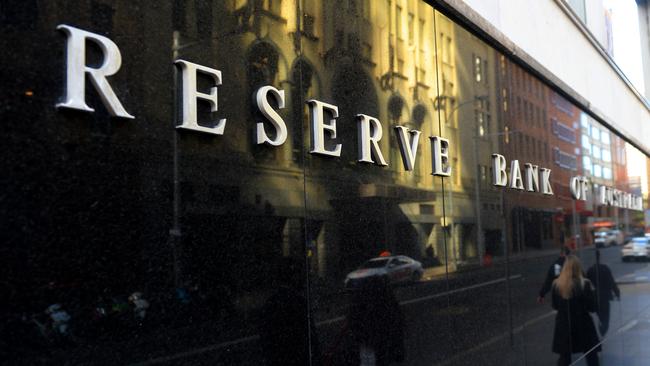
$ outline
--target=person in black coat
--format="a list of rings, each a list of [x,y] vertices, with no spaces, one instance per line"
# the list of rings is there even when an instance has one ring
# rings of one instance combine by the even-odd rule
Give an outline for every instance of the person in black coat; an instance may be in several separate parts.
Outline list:
[[[543,284],[539,292],[537,300],[538,303],[542,304],[547,293],[551,290],[553,282],[560,274],[562,268],[565,260],[566,256],[571,254],[570,248],[564,245],[561,250],[560,255],[552,265],[548,268],[546,276]]]
[[[315,325],[309,313],[309,304],[307,299],[305,282],[306,278],[304,265],[297,259],[289,258],[284,258],[277,264],[277,272],[275,280],[276,287],[274,292],[266,302],[261,310],[259,327],[261,348],[267,365],[272,366],[289,366],[320,365],[320,356],[318,339]]]
[[[403,314],[386,276],[375,276],[365,279],[359,289],[355,290],[347,318],[352,340],[352,351],[347,362],[352,365],[360,365],[361,361],[361,350],[374,353],[375,364],[379,366],[388,364],[392,362],[401,362],[405,359],[404,326]]]
[[[601,349],[598,336],[590,312],[595,312],[597,307],[594,288],[590,281],[583,277],[583,271],[578,258],[570,254],[565,260],[561,273],[553,283],[552,290],[552,307],[557,310],[552,348],[553,352],[559,354],[557,366],[563,366],[571,364],[571,357],[573,353],[585,353],[588,366],[599,366],[598,353]]]
[[[587,277],[596,287],[596,295],[598,307],[598,319],[600,319],[600,335],[604,337],[609,327],[609,302],[613,300],[615,295],[617,299],[621,299],[621,290],[619,290],[611,270],[604,264],[600,263],[600,251],[596,249],[596,264],[590,267],[587,273]]]

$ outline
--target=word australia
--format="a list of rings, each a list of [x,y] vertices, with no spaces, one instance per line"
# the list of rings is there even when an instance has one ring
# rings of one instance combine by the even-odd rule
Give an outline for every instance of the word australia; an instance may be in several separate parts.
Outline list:
[[[86,78],[89,78],[111,116],[131,119],[135,118],[124,107],[112,89],[107,77],[116,74],[121,66],[121,54],[117,45],[106,37],[67,25],[60,25],[56,28],[66,33],[66,87],[63,102],[56,104],[57,108],[67,108],[90,112],[95,110],[85,103]],[[226,126],[226,119],[219,119],[213,127],[199,125],[197,114],[197,102],[200,100],[209,103],[211,113],[218,110],[218,88],[222,83],[221,71],[185,60],[179,59],[174,62],[181,70],[182,98],[182,121],[176,128],[223,136]],[[287,138],[287,126],[277,110],[271,106],[271,98],[277,105],[277,109],[285,109],[285,92],[268,85],[257,89],[253,95],[254,103],[267,121],[256,123],[255,143],[279,146],[285,143]],[[309,153],[340,158],[341,144],[328,143],[328,140],[335,140],[337,133],[336,119],[339,115],[338,107],[312,98],[306,102],[309,108],[311,141]],[[358,130],[358,162],[384,166],[388,165],[379,146],[383,131],[380,121],[374,117],[363,114],[356,115]],[[394,126],[396,136],[405,170],[410,171],[414,169],[421,132],[404,126]],[[432,175],[451,176],[451,170],[449,163],[449,140],[437,136],[429,136],[432,149]],[[100,46],[103,58],[102,64],[98,67],[86,66],[86,45],[89,40]],[[197,85],[198,74],[212,79],[212,85],[207,93],[199,91]]]

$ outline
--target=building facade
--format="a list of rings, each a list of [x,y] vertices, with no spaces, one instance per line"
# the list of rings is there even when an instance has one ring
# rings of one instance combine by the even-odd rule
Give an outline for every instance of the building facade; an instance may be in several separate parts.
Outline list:
[[[33,0],[4,2],[0,7],[2,22],[2,140],[1,223],[3,330],[2,358],[14,364],[306,364],[317,365],[360,364],[360,357],[406,364],[547,364],[552,357],[549,306],[534,304],[548,267],[566,246],[581,258],[585,270],[594,264],[595,233],[620,231],[623,237],[644,236],[648,190],[648,141],[616,125],[635,112],[641,125],[650,123],[650,111],[601,114],[570,87],[547,78],[540,67],[505,51],[503,44],[470,25],[452,1],[429,3],[417,0],[177,0],[159,3],[93,0],[74,4]],[[622,297],[620,314],[611,316],[611,329],[622,327],[649,305],[646,297]],[[602,249],[604,259],[620,262],[619,247]],[[644,268],[634,263],[614,270],[624,277]],[[642,293],[650,290],[642,283],[633,286]]]

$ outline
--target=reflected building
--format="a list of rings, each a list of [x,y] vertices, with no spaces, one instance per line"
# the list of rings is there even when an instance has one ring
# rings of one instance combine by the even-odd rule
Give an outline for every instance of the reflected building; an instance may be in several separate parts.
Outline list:
[[[598,187],[603,186],[612,187],[627,192],[633,193],[632,184],[626,168],[626,153],[625,142],[619,137],[611,133],[596,121],[585,113],[581,113],[581,143],[583,174],[588,177],[593,184],[592,198],[585,203],[585,212],[582,221],[586,242],[592,242],[594,231],[610,229],[624,229],[626,233],[630,231],[629,216],[625,210],[610,206],[605,206],[598,204]]]
[[[569,187],[570,181],[573,176],[577,175],[581,167],[579,142],[580,110],[558,93],[551,91],[546,99],[546,104],[548,112],[549,144],[549,151],[553,172],[553,187],[557,205],[556,220],[561,223],[559,234],[559,244],[568,246],[576,249],[581,241],[579,216],[578,212],[582,210],[582,204],[572,199]]]
[[[589,246],[593,229],[610,228],[638,229],[638,214],[596,204],[593,194],[586,202],[572,200],[568,180],[577,174],[630,193],[647,194],[647,181],[629,173],[628,163],[641,152],[573,104],[558,85],[551,87],[530,73],[536,67],[507,54],[424,1],[406,0],[178,0],[157,3],[95,0],[78,3],[12,0],[0,4],[3,33],[2,83],[4,134],[0,137],[7,179],[1,180],[1,291],[5,298],[2,329],[17,330],[15,360],[81,363],[131,364],[164,361],[228,364],[260,364],[271,358],[260,349],[273,349],[278,324],[287,325],[317,364],[319,343],[324,358],[338,352],[350,288],[344,288],[344,277],[369,259],[390,254],[409,256],[423,265],[402,259],[384,264],[411,265],[417,272],[392,283],[404,320],[405,363],[435,364],[485,351],[506,356],[522,351],[519,330],[540,319],[532,301],[552,251],[564,244]],[[106,80],[134,119],[112,118],[95,86],[87,82],[85,96],[93,112],[54,107],[65,91],[66,35],[56,30],[61,23],[108,37],[120,50],[123,66]],[[198,101],[199,124],[207,128],[223,117],[227,122],[223,136],[176,128],[182,115],[183,75],[174,61],[183,60],[221,71],[217,109]],[[552,169],[553,196],[493,186],[492,155],[497,153],[514,160]],[[287,124],[287,140],[278,146],[256,144],[256,125],[263,121],[252,95],[266,84],[284,91],[284,108],[277,99],[269,102]],[[335,138],[328,136],[326,146],[342,145],[340,158],[311,154],[310,114],[307,103],[311,98],[338,106]],[[359,162],[358,113],[378,118],[383,136],[377,145],[388,166]],[[43,309],[58,304],[68,311],[80,343],[59,348],[43,330],[49,320]],[[451,177],[433,176],[430,135],[449,139]],[[413,169],[404,164],[395,127],[421,131]],[[133,307],[127,295],[140,293],[150,305],[146,319],[133,323]],[[97,67],[105,52],[88,40],[86,67]],[[216,81],[201,73],[197,89],[209,91]],[[290,308],[273,299],[300,299]],[[487,339],[499,339],[487,347],[473,347]],[[43,343],[28,344],[38,331]],[[0,353],[15,351],[3,345]]]
[[[220,197],[218,192],[229,192],[231,204],[259,213],[250,220],[262,220],[264,231],[249,231],[249,238],[239,238],[237,246],[249,241],[272,257],[309,255],[311,274],[336,283],[348,272],[367,259],[369,254],[387,250],[438,265],[443,263],[445,255],[440,234],[442,207],[438,184],[430,174],[431,164],[427,136],[439,134],[433,104],[437,91],[435,75],[429,66],[435,55],[432,8],[423,3],[372,2],[359,0],[340,2],[303,1],[299,10],[287,1],[237,1],[225,3],[233,21],[221,24],[228,29],[216,37],[195,41],[191,32],[180,31],[179,45],[199,42],[201,47],[181,47],[183,56],[205,58],[204,46],[211,45],[214,59],[207,62],[223,69],[224,84],[232,85],[223,100],[233,109],[246,112],[228,117],[231,141],[226,143],[231,156],[236,150],[242,163],[255,168],[241,174],[241,181],[233,182],[230,174],[210,176],[212,188],[184,186],[183,191],[191,191],[192,198],[184,199],[183,207],[192,222],[197,222],[197,216],[214,217],[214,208],[202,212],[201,203]],[[248,102],[254,90],[263,85],[272,85],[286,91],[286,109],[280,112],[288,124],[289,140],[280,147],[251,146],[252,127],[261,117],[249,112]],[[330,159],[309,155],[308,115],[305,103],[311,97],[339,106],[336,143],[342,144],[341,158]],[[361,112],[381,120],[384,136],[379,145],[389,167],[365,166],[357,162],[357,132],[355,116]],[[422,132],[414,171],[406,171],[401,162],[394,126],[404,126]],[[218,62],[222,54],[231,57],[238,53],[246,63],[246,74],[228,80],[227,75],[238,73],[225,62]],[[210,159],[204,146],[192,145],[192,165]],[[178,24],[196,24],[191,10],[186,7],[176,15]],[[222,242],[216,246],[232,247],[233,243]],[[201,9],[196,16],[205,16],[207,9]],[[187,175],[192,172],[184,171],[187,181],[196,181]],[[384,217],[375,217],[377,211],[383,212]],[[220,176],[229,179],[220,183]],[[225,217],[216,221],[227,222]]]
[[[507,219],[512,248],[515,253],[528,250],[556,248],[561,244],[564,231],[564,209],[570,210],[570,203],[567,196],[569,176],[575,167],[559,165],[553,158],[561,146],[566,150],[562,144],[570,143],[575,139],[571,128],[565,128],[563,140],[556,134],[558,129],[554,127],[557,123],[547,103],[549,96],[548,88],[527,73],[518,65],[508,60],[501,60],[501,72],[504,76],[501,91],[503,98],[502,108],[504,112],[504,129],[502,138],[504,155],[508,161],[517,159],[522,168],[527,163],[552,169],[551,181],[556,203],[567,201],[562,207],[549,207],[548,197],[535,192],[508,192],[505,211]]]
[[[456,25],[440,14],[436,14],[436,29],[440,94],[434,101],[442,136],[450,140],[452,176],[443,180],[447,231],[448,262],[453,269],[458,264],[481,263],[485,255],[496,256],[502,253],[501,221],[499,215],[501,203],[499,191],[492,187],[490,175],[491,154],[498,150],[499,133],[500,129],[497,113],[496,77],[497,53],[469,33],[458,30]],[[442,251],[440,243],[436,247],[436,251]]]

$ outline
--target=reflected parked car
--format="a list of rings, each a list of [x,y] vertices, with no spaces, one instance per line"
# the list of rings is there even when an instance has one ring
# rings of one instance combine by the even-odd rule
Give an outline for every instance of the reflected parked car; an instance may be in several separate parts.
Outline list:
[[[623,262],[638,259],[642,259],[646,260],[650,259],[650,238],[646,237],[635,237],[630,242],[623,246],[622,251],[622,258]]]
[[[603,247],[621,245],[624,243],[624,237],[623,233],[619,230],[609,230],[607,231],[599,231],[594,234],[594,242],[596,247]]]
[[[357,269],[347,275],[344,283],[347,288],[351,288],[355,287],[365,279],[375,276],[386,276],[391,283],[417,281],[421,279],[423,272],[422,264],[418,261],[406,256],[399,255],[397,256],[379,257],[368,260]]]

